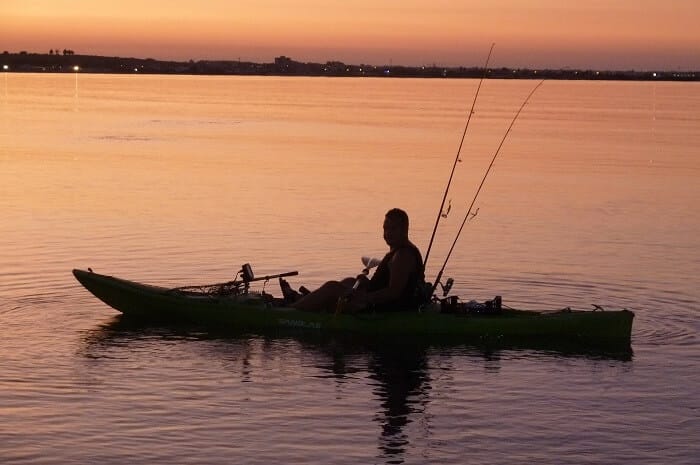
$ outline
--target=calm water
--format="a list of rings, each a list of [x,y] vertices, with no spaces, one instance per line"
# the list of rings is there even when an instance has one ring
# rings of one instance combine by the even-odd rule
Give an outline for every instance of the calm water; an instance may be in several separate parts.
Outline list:
[[[385,210],[398,205],[411,214],[413,239],[424,251],[477,81],[124,76],[8,74],[0,82],[0,462],[13,464],[234,463],[605,463],[692,464],[700,457],[699,288],[700,264],[700,85],[671,83],[547,82],[532,98],[505,144],[478,202],[479,215],[469,223],[447,269],[458,295],[483,300],[500,295],[515,308],[589,308],[591,303],[636,311],[631,354],[575,353],[529,348],[488,348],[465,345],[423,346],[386,340],[382,345],[293,334],[214,334],[196,329],[131,326],[78,286],[69,270],[79,267],[161,285],[201,284],[231,279],[242,263],[251,262],[257,274],[300,270],[292,284],[312,287],[329,278],[357,274],[361,255],[383,255],[381,223]],[[534,82],[486,81],[483,87],[451,192],[452,212],[442,224],[428,267],[434,277],[480,179],[510,120]]]

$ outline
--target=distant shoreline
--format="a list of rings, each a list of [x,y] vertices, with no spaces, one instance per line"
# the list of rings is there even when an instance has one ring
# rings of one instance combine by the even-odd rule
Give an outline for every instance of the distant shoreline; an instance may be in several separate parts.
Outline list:
[[[217,75],[301,76],[427,78],[481,78],[484,74],[484,69],[479,67],[454,67],[426,66],[415,67],[395,65],[353,65],[334,61],[323,63],[303,63],[284,56],[277,57],[273,63],[260,63],[237,61],[192,60],[183,62],[150,59],[78,55],[70,51],[58,52],[49,54],[43,54],[23,52],[15,53],[5,52],[0,55],[0,67],[3,72],[52,73],[70,73],[74,72],[116,74]],[[657,81],[700,81],[700,71],[641,71],[629,70],[621,71],[582,69],[534,69],[501,67],[488,69],[485,77],[493,79],[539,79]]]

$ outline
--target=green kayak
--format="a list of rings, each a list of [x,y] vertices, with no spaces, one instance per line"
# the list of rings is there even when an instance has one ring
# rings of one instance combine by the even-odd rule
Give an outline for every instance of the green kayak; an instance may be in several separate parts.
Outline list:
[[[496,338],[571,341],[588,344],[605,344],[629,346],[634,313],[628,310],[612,311],[572,311],[544,312],[504,310],[498,314],[451,314],[433,310],[380,313],[339,314],[307,312],[276,305],[268,296],[250,292],[246,283],[244,291],[232,294],[201,292],[194,288],[169,288],[143,284],[96,273],[75,269],[72,273],[82,285],[99,299],[125,315],[165,322],[185,321],[235,330],[262,330],[274,328],[295,328],[313,331],[354,333],[367,335],[439,338],[468,341]]]

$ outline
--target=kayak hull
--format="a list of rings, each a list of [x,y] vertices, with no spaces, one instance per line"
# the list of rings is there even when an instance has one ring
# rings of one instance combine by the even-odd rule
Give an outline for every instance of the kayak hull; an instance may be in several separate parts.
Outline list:
[[[271,306],[257,295],[215,297],[204,295],[188,295],[163,287],[148,285],[87,271],[75,269],[73,273],[77,280],[98,299],[127,316],[165,322],[185,321],[233,330],[262,330],[274,328],[296,328],[314,331],[355,333],[367,335],[443,338],[452,340],[519,339],[535,338],[540,341],[565,341],[592,344],[629,345],[634,314],[628,310],[612,311],[571,311],[553,312],[505,311],[500,315],[466,315],[446,314],[433,311],[347,314],[319,313],[302,311],[291,308]]]

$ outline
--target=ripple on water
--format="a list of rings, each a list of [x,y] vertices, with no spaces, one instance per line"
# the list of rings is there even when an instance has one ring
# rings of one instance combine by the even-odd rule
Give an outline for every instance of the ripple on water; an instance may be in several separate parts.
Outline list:
[[[529,275],[494,278],[494,286],[505,288],[504,303],[519,308],[543,309],[543,305],[549,305],[549,310],[569,306],[579,309],[591,309],[593,304],[601,305],[606,309],[627,309],[636,313],[633,325],[633,344],[667,345],[688,347],[697,345],[700,332],[700,305],[693,297],[683,290],[660,289],[647,283],[630,280],[606,281],[587,281],[585,277],[554,275]],[[514,303],[509,302],[508,295],[518,296],[519,301]]]
[[[159,139],[153,137],[131,134],[110,134],[108,135],[95,136],[94,139],[103,141],[112,142],[149,142],[154,141]]]

